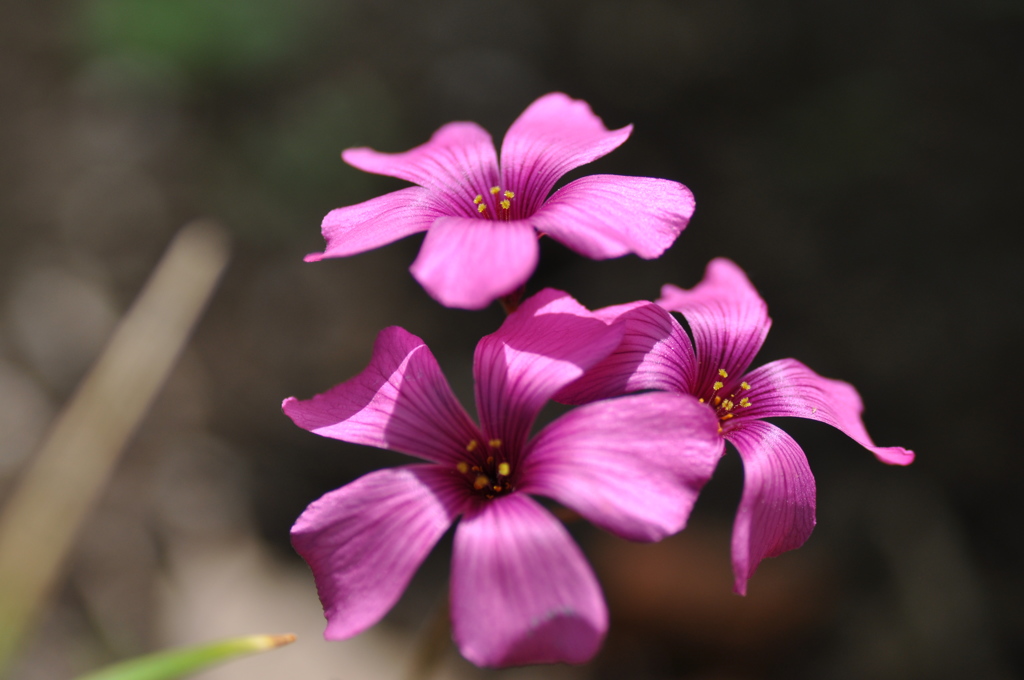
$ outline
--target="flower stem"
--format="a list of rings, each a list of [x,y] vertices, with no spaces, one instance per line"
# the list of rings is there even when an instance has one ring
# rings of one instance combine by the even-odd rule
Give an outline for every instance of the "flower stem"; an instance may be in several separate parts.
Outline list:
[[[508,294],[499,298],[499,300],[506,315],[509,315],[518,308],[525,294],[526,285],[524,284]]]
[[[446,592],[441,603],[437,606],[433,615],[420,632],[418,641],[412,653],[406,677],[410,680],[428,680],[432,677],[450,644],[450,621],[448,597]]]

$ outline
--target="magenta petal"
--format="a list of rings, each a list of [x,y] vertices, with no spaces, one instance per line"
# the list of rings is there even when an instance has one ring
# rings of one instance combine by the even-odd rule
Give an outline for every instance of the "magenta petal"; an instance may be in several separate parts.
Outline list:
[[[574,409],[546,427],[534,438],[524,460],[519,491],[547,496],[576,511],[596,525],[630,540],[656,541],[683,528],[700,491],[711,476],[725,447],[713,411],[689,395],[649,393],[596,402]]]
[[[670,180],[609,175],[590,175],[577,180],[559,189],[530,219],[535,228],[579,253],[593,259],[606,259],[634,253],[645,259],[657,258],[671,245],[686,226],[693,213],[695,204],[692,193],[683,185]]]
[[[456,122],[445,125],[436,131],[428,142],[402,153],[383,153],[367,148],[346,149],[341,156],[349,164],[364,171],[403,179],[429,189],[449,204],[449,214],[472,216],[475,212],[474,197],[498,183],[498,170],[495,149],[490,134],[478,125],[470,122]]]
[[[631,125],[612,131],[608,130],[585,101],[572,99],[563,93],[551,93],[536,100],[511,125],[502,143],[501,158],[501,187],[514,191],[517,197],[528,203],[522,207],[526,215],[534,212],[545,199],[559,178],[571,170],[606,155],[624,142],[633,130]]]
[[[644,390],[660,390],[678,393],[691,393],[696,379],[697,363],[690,339],[676,320],[662,307],[650,302],[637,302],[596,310],[594,314],[604,320],[622,326],[625,332],[622,341],[613,353],[585,373],[583,377],[566,386],[556,394],[555,400],[563,403],[578,404]]]
[[[451,592],[451,613],[453,636],[462,654],[475,665],[490,667],[559,662],[582,663],[595,656],[607,629],[607,612],[598,582],[581,552],[562,525],[530,497],[516,493],[481,505],[479,512],[465,517],[456,530],[452,563]]]
[[[314,433],[348,442],[395,450],[436,462],[456,462],[468,442],[479,437],[477,429],[454,396],[435,359],[423,341],[398,327],[389,327],[379,333],[370,363],[360,374],[324,393],[307,400],[288,399],[283,402],[283,410],[297,425]]]
[[[772,424],[754,420],[727,432],[726,437],[738,449],[744,465],[744,490],[734,525],[732,540],[732,556],[736,593],[746,594],[747,581],[754,573],[761,560],[802,546],[815,526],[815,483],[805,455],[797,443],[786,433]]]
[[[596,317],[565,292],[546,288],[528,299],[506,319],[498,331],[481,339],[477,346],[474,358],[477,411],[485,435],[503,440],[504,447],[512,457],[509,462],[515,464],[516,456],[522,450],[534,419],[544,405],[560,388],[581,376],[584,371],[611,353],[621,340],[623,329],[611,327]]]
[[[439,206],[428,191],[419,187],[410,187],[354,205],[336,209],[327,214],[322,223],[322,233],[327,243],[324,253],[314,253],[307,256],[305,261],[315,261],[331,257],[343,257],[371,250],[416,233],[426,231],[434,220],[443,214]]]
[[[738,384],[739,376],[746,370],[763,343],[771,324],[766,305],[741,269],[730,260],[718,258],[709,263],[703,280],[691,290],[685,290],[670,284],[664,286],[658,304],[670,310],[682,313],[688,323],[693,334],[700,366],[697,383],[702,387],[708,387],[720,379],[719,369],[724,369],[729,377],[725,379],[724,391],[729,392]]]
[[[481,309],[497,298],[510,293],[526,282],[536,267],[539,254],[536,233],[528,223],[520,221],[505,222],[463,217],[445,217],[434,222],[410,271],[431,296],[446,306],[467,309]]]
[[[328,624],[324,638],[335,640],[347,638],[360,633],[380,620],[399,598],[416,570],[462,509],[462,502],[444,472],[432,465],[418,465],[376,471],[322,497],[310,505],[297,520],[291,531],[292,545],[311,567]]]
[[[783,359],[765,365],[753,371],[744,378],[751,387],[745,394],[752,405],[743,412],[743,417],[758,418],[792,416],[811,419],[832,425],[872,452],[882,462],[897,465],[909,465],[914,459],[914,452],[901,447],[877,447],[868,434],[861,418],[863,406],[860,396],[852,385],[845,382],[822,377],[795,359]]]

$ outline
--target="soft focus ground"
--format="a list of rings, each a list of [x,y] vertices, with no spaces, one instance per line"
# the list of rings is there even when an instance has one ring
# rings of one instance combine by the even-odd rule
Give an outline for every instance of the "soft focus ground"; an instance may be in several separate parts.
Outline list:
[[[219,218],[234,235],[234,261],[195,337],[79,539],[57,597],[22,657],[15,677],[50,680],[156,648],[247,633],[296,632],[296,645],[207,674],[211,680],[400,678],[444,595],[448,544],[443,542],[386,622],[352,641],[326,644],[311,579],[286,542],[288,527],[307,502],[369,470],[403,457],[317,438],[291,425],[278,408],[283,397],[320,392],[363,368],[378,330],[397,323],[428,340],[460,395],[469,401],[472,346],[502,321],[499,309],[473,313],[439,309],[406,273],[419,239],[345,260],[305,264],[301,256],[320,247],[319,222],[327,211],[402,185],[346,168],[337,153],[354,144],[398,152],[419,143],[449,119],[475,119],[499,136],[526,104],[551,89],[587,99],[610,126],[635,123],[633,138],[593,170],[674,178],[693,188],[699,205],[691,226],[662,260],[591,263],[548,241],[532,287],[561,286],[592,307],[654,297],[664,282],[693,285],[712,256],[728,256],[744,267],[769,303],[775,324],[761,359],[795,356],[820,372],[858,385],[875,441],[914,448],[919,458],[909,469],[889,469],[824,425],[785,423],[807,451],[818,481],[819,524],[807,547],[763,564],[744,599],[731,594],[727,540],[743,474],[734,455],[724,460],[683,535],[656,546],[635,546],[580,525],[577,534],[600,575],[613,617],[603,654],[586,666],[479,672],[446,648],[435,677],[470,678],[1008,678],[1024,672],[1024,592],[1020,493],[1021,447],[1014,409],[1022,341],[1021,77],[1024,73],[1024,8],[1013,0],[837,3],[738,0],[345,2],[323,0],[49,0],[4,3],[0,43],[0,497],[8,488],[178,227],[198,215]]]

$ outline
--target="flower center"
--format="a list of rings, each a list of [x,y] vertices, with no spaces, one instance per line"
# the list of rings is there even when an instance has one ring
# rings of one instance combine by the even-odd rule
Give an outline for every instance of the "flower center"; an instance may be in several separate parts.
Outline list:
[[[714,382],[710,393],[707,397],[702,396],[698,399],[702,403],[706,403],[714,410],[719,420],[719,432],[722,433],[722,424],[735,417],[737,410],[749,407],[753,403],[745,396],[737,396],[752,388],[746,381],[741,382],[736,391],[731,391],[728,395],[723,391],[725,386],[723,380],[729,378],[726,369],[720,368],[717,373],[721,379]]]
[[[485,498],[490,499],[512,492],[515,488],[510,477],[512,472],[510,464],[505,459],[501,451],[502,443],[501,439],[492,439],[484,444],[474,438],[467,445],[465,449],[469,459],[457,462],[455,469],[464,479],[473,492]]]
[[[484,194],[478,194],[472,201],[479,216],[486,219],[499,220],[512,220],[511,213],[512,201],[515,196],[514,191],[503,189],[499,186],[493,186]]]

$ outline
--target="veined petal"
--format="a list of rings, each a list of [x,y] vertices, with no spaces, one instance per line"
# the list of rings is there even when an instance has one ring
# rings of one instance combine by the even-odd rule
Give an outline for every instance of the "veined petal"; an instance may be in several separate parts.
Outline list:
[[[603,320],[624,327],[624,337],[613,353],[590,369],[581,378],[566,386],[555,395],[555,400],[562,403],[579,404],[644,390],[658,390],[686,394],[690,394],[696,381],[697,364],[691,340],[679,324],[665,309],[651,302],[642,301],[595,310],[594,314]]]
[[[513,494],[482,504],[477,513],[467,515],[456,529],[452,563],[451,594],[451,615],[454,639],[464,657],[479,666],[495,667],[552,662],[582,663],[592,658],[600,646],[607,628],[607,611],[598,583],[586,560],[564,527],[535,501],[522,494]]]
[[[751,372],[744,378],[751,388],[744,393],[752,404],[741,414],[748,418],[759,418],[793,416],[815,420],[832,425],[872,452],[882,462],[897,465],[907,465],[914,461],[914,452],[901,447],[877,447],[868,434],[861,418],[863,406],[860,396],[853,386],[845,382],[822,377],[796,359],[783,359],[765,365]]]
[[[456,399],[432,354],[422,340],[398,327],[389,327],[379,333],[370,363],[359,375],[309,400],[285,399],[283,410],[297,425],[314,433],[348,442],[394,450],[436,462],[456,462],[468,442],[479,437],[477,429]]]
[[[407,236],[427,230],[433,221],[444,214],[442,207],[425,188],[410,187],[354,205],[336,209],[327,214],[322,223],[322,233],[327,243],[323,253],[313,253],[304,258],[310,262],[332,257],[342,257],[364,252],[391,243]]]
[[[571,170],[606,155],[624,142],[633,130],[631,125],[612,131],[608,130],[585,101],[572,99],[563,93],[551,93],[536,100],[519,116],[506,133],[501,150],[501,183],[504,188],[513,190],[527,205],[521,206],[527,215],[536,210],[548,195],[558,179]]]
[[[463,508],[464,500],[441,469],[433,465],[417,465],[376,471],[323,496],[304,511],[291,530],[292,545],[311,567],[328,624],[324,638],[335,640],[348,638],[363,631],[381,619],[400,597],[417,568]]]
[[[747,581],[754,573],[761,560],[802,546],[815,526],[815,483],[805,455],[797,443],[781,429],[764,421],[750,420],[726,433],[726,439],[736,446],[744,463],[744,490],[735,521],[732,538],[732,557],[735,580],[734,590],[741,595],[746,594]]]
[[[491,134],[473,122],[454,122],[445,125],[436,131],[429,141],[408,151],[399,153],[382,153],[369,148],[352,148],[341,153],[344,161],[363,171],[394,177],[412,182],[430,190],[447,203],[452,215],[472,216],[477,208],[472,201],[477,194],[498,183],[498,165]]]
[[[691,290],[685,290],[670,284],[664,286],[658,304],[670,310],[682,313],[689,325],[694,337],[699,364],[698,385],[707,389],[716,381],[723,380],[726,393],[738,384],[739,378],[748,367],[763,343],[771,324],[766,305],[741,269],[730,260],[718,258],[709,263],[703,280]],[[727,377],[720,376],[720,369],[726,371]]]
[[[623,329],[610,326],[595,316],[565,292],[546,289],[528,299],[506,319],[498,331],[481,339],[476,348],[474,366],[477,411],[485,436],[500,439],[510,456],[509,462],[515,466],[535,418],[543,406],[560,388],[581,376],[584,371],[611,353],[622,338]]]
[[[545,495],[574,510],[593,523],[629,540],[655,541],[682,529],[703,485],[709,480],[725,447],[718,430],[718,420],[710,409],[688,394],[648,393],[592,403],[572,410],[543,429],[532,442],[524,458],[518,491]]]
[[[693,213],[695,205],[692,193],[681,183],[663,179],[609,175],[590,175],[577,180],[559,189],[529,220],[535,227],[575,251],[592,259],[608,259],[632,253],[646,259],[657,258],[671,245],[686,226]]]
[[[445,217],[434,222],[410,271],[431,296],[446,306],[467,309],[481,309],[497,298],[513,291],[526,282],[535,269],[539,255],[536,233],[528,223],[521,221],[508,222],[459,217]]]

